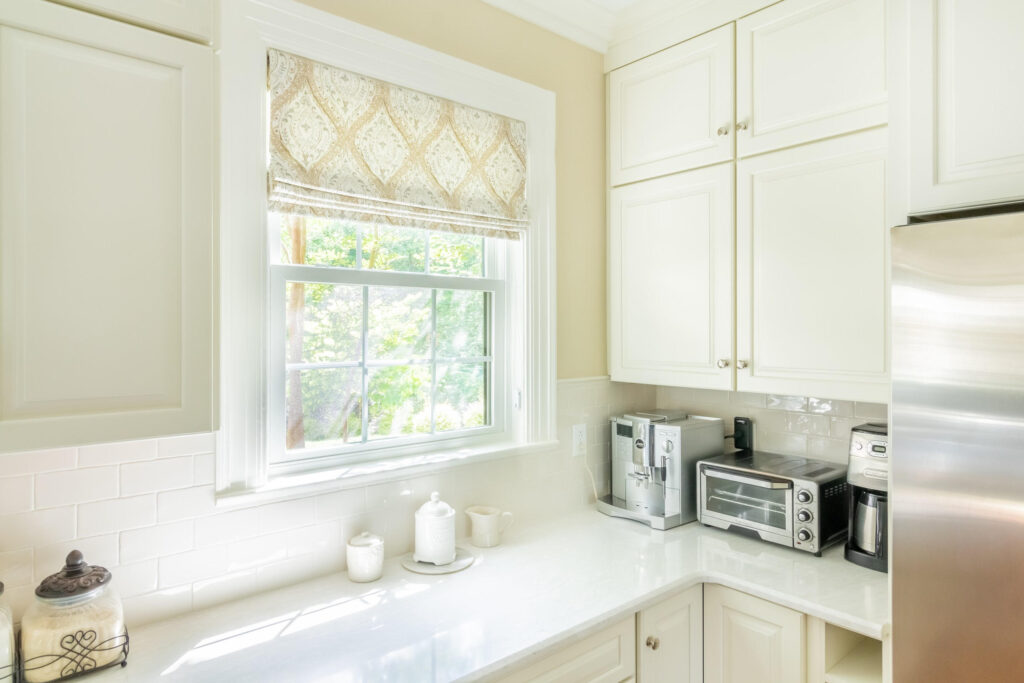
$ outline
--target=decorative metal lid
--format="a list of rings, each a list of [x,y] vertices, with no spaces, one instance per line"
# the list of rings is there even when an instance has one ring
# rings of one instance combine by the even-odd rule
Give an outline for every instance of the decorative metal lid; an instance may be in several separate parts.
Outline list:
[[[35,590],[37,596],[44,599],[58,599],[85,595],[94,592],[111,580],[111,574],[105,567],[89,565],[85,563],[82,553],[77,550],[73,550],[67,555],[65,567],[59,572],[45,578]]]

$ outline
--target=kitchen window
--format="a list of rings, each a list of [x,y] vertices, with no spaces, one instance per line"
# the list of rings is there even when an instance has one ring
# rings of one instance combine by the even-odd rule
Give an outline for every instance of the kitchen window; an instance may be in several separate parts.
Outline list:
[[[222,62],[222,421],[218,451],[217,499],[223,502],[398,478],[467,461],[550,447],[554,442],[554,97],[547,91],[286,0],[224,4]]]

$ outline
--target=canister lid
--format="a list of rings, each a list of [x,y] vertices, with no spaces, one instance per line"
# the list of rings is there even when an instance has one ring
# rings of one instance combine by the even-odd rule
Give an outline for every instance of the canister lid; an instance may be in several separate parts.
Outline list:
[[[370,547],[382,544],[383,542],[381,537],[370,532],[365,531],[347,541],[349,545],[357,547]]]
[[[105,567],[89,565],[85,563],[82,553],[77,550],[73,550],[67,555],[65,567],[60,571],[44,579],[34,592],[37,596],[44,599],[58,599],[86,595],[96,591],[111,580],[111,574]]]
[[[445,502],[440,500],[439,493],[435,491],[431,493],[430,500],[423,504],[416,513],[420,516],[442,517],[454,515],[454,509]]]

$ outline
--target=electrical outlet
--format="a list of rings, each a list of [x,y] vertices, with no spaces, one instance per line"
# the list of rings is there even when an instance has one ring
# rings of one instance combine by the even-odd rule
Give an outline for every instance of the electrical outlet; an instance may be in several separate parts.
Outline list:
[[[585,456],[587,448],[587,425],[584,423],[573,425],[572,432],[572,436],[573,456]]]

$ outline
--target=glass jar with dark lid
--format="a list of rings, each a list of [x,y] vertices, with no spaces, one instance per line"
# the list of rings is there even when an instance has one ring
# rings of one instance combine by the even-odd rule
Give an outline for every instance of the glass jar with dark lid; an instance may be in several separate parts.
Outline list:
[[[46,683],[86,673],[124,662],[127,656],[127,638],[121,601],[111,586],[112,575],[105,567],[87,564],[81,552],[74,550],[68,554],[64,569],[45,578],[35,590],[36,598],[22,619],[21,647],[25,683]]]
[[[13,621],[11,611],[3,599],[4,584],[0,581],[0,683],[10,683],[14,680],[15,668],[15,651]]]

